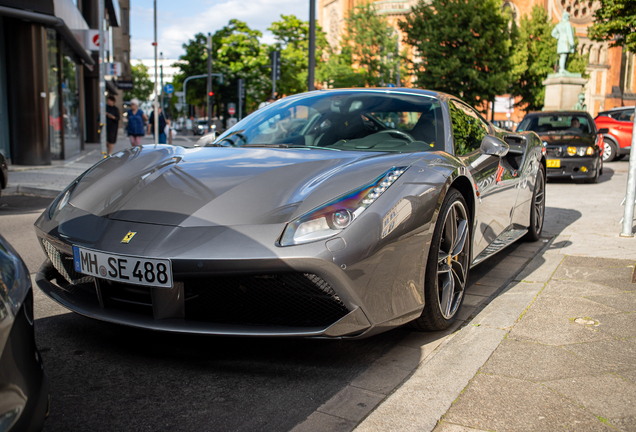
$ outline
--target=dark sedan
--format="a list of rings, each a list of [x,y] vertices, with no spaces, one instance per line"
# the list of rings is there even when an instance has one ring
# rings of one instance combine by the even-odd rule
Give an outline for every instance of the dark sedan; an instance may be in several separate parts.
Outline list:
[[[547,178],[570,178],[574,180],[581,180],[592,183],[597,183],[603,168],[602,161],[602,136],[597,130],[593,119],[588,113],[579,111],[566,112],[560,111],[556,112],[545,112],[527,114],[517,128],[517,132],[528,131],[536,132],[542,140],[547,152]]]
[[[49,404],[48,395],[48,381],[43,369],[41,358],[36,346],[34,337],[33,294],[30,276],[26,266],[17,253],[0,235],[0,431],[34,431],[41,430],[48,411]]]

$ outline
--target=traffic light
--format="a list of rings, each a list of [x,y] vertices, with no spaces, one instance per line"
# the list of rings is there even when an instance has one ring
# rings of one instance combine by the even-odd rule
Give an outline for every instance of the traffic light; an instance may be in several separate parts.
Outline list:
[[[211,99],[214,95],[214,92],[212,91],[211,90],[208,94],[208,95]]]

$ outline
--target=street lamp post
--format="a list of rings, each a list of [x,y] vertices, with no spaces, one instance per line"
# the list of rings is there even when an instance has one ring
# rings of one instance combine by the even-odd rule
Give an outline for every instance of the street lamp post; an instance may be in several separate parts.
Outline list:
[[[212,91],[212,37],[211,33],[208,33],[208,45],[207,52],[208,50],[207,69],[207,100],[207,105],[208,109],[207,118],[207,131],[211,131],[212,119],[212,98],[210,95]]]
[[[315,36],[316,31],[315,20],[315,0],[310,0],[309,23],[309,32],[308,75],[308,91],[312,91],[315,90]]]
[[[154,0],[154,64],[155,75],[154,84],[154,94],[155,94],[153,106],[154,112],[154,141],[155,147],[158,143],[159,137],[159,125],[158,102],[158,94],[157,89],[158,73],[157,60],[158,56],[157,31],[157,2],[158,1]]]
[[[100,142],[101,152],[103,157],[107,157],[106,134],[106,107],[105,94],[106,90],[105,81],[105,65],[104,60],[105,52],[104,33],[105,7],[104,0],[99,0],[98,4],[99,14],[98,12],[99,26],[99,96],[99,104]]]

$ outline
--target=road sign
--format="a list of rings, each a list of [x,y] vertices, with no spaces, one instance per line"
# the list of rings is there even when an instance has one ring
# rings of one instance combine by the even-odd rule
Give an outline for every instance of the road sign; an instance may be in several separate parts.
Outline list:
[[[106,71],[105,75],[117,76],[121,76],[122,74],[122,67],[121,62],[114,62],[112,63],[106,63]]]
[[[164,87],[164,92],[169,95],[173,93],[174,92],[174,88],[173,85],[169,84],[166,84]]]
[[[126,90],[128,91],[133,90],[134,86],[134,82],[131,80],[118,80],[117,79],[116,84],[119,89]]]
[[[236,105],[233,103],[229,103],[228,106],[228,112],[232,117],[236,112]]]

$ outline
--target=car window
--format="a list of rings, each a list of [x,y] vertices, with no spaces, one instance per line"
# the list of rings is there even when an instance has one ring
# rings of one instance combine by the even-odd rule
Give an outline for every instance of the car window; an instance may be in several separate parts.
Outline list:
[[[539,134],[544,133],[563,133],[590,134],[595,129],[591,127],[588,117],[584,115],[546,114],[548,115],[533,116],[524,118],[517,129],[518,132],[525,131],[533,131]]]
[[[634,117],[634,109],[629,110],[621,111],[617,119],[619,121],[633,121]]]
[[[455,155],[462,155],[473,151],[479,149],[483,137],[489,133],[489,128],[478,114],[471,108],[464,104],[454,100],[450,100],[449,106],[453,131],[453,135],[455,143]]]
[[[237,146],[270,146],[303,147],[314,149],[362,151],[403,152],[444,150],[443,125],[441,102],[433,96],[397,93],[387,94],[378,92],[344,91],[331,91],[309,96],[294,96],[282,99],[257,111],[219,137],[216,144],[226,140]]]

